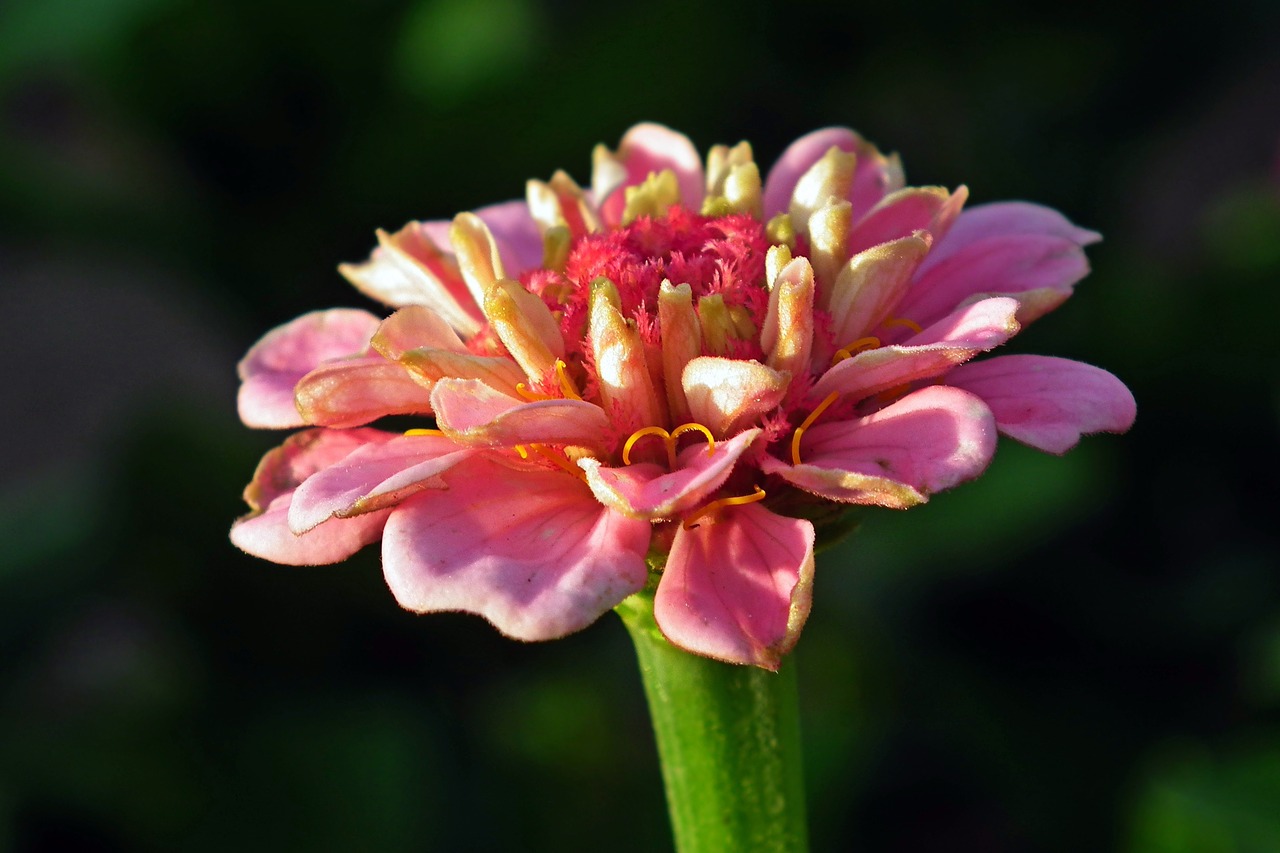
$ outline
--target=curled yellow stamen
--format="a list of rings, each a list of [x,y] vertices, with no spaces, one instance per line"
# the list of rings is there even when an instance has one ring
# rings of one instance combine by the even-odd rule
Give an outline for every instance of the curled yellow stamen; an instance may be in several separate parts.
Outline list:
[[[445,436],[444,432],[438,429],[415,428],[404,432],[404,436],[408,437],[429,436]]]
[[[709,428],[701,424],[694,422],[690,422],[679,426],[672,430],[669,437],[673,440],[677,439],[680,435],[686,432],[695,431],[700,432],[707,440],[708,444],[707,453],[713,453],[716,442]]]
[[[572,380],[567,374],[566,370],[567,364],[562,360],[558,358],[555,362],[555,370],[562,390],[566,398],[571,399],[578,400],[582,399],[575,386]]]
[[[793,466],[802,464],[800,458],[800,445],[803,434],[817,419],[839,396],[839,392],[832,392],[811,412],[794,432],[791,444],[791,458]]]
[[[623,462],[626,466],[631,464],[630,451],[639,440],[649,435],[659,435],[666,439],[670,439],[670,433],[662,427],[655,426],[651,426],[635,431],[624,444],[622,455]]]
[[[891,388],[877,394],[874,399],[878,403],[884,405],[894,402],[910,391],[913,383],[907,382]]]
[[[556,398],[530,390],[526,384],[521,382],[516,384],[516,392],[526,399],[532,402],[551,400]]]
[[[749,495],[719,499],[708,503],[687,517],[682,523],[682,527],[687,530],[696,526],[697,520],[714,512],[723,507],[748,504],[763,500],[766,496],[766,492],[757,485],[753,494]]]
[[[557,379],[565,399],[582,400],[573,382],[566,372],[566,364],[562,359],[557,359],[554,364]],[[531,390],[524,382],[516,383],[516,390],[519,395],[532,402],[536,402],[559,399],[550,395]]]
[[[887,328],[898,326],[907,327],[917,334],[921,333],[923,330],[919,324],[907,318],[897,317],[893,317],[884,321],[883,326]]]
[[[833,365],[853,356],[859,352],[880,347],[881,343],[880,338],[873,336],[865,336],[854,341],[845,347],[837,351],[832,358]]]
[[[560,452],[542,444],[531,444],[526,447],[522,445],[517,445],[516,449],[523,459],[529,459],[528,450],[531,450],[563,470],[581,480],[585,481],[585,473]]]
[[[713,453],[716,442],[713,435],[709,429],[703,425],[691,422],[679,426],[669,432],[664,428],[656,426],[645,427],[633,433],[624,444],[622,456],[624,464],[631,465],[630,453],[637,441],[649,435],[657,435],[663,438],[666,448],[670,468],[674,470],[677,463],[676,455],[677,441],[678,437],[685,432],[696,431],[706,437],[708,444],[708,454]]]

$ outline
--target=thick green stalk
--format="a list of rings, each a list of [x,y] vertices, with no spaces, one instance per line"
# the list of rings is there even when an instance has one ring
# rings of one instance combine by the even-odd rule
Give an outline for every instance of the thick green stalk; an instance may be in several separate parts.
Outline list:
[[[656,737],[669,810],[679,853],[801,853],[808,850],[794,664],[786,661],[778,674],[750,666],[733,666],[680,651],[665,640],[654,623],[652,593],[641,593],[631,597],[617,608],[635,643]]]

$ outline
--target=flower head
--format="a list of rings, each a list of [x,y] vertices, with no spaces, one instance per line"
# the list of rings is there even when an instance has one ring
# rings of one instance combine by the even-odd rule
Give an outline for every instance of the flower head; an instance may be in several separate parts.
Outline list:
[[[1046,451],[1063,453],[1085,432],[1126,430],[1134,417],[1134,400],[1121,382],[1098,368],[1062,359],[1017,355],[974,360],[1065,300],[1088,269],[1082,247],[1098,238],[1049,209],[1017,201],[964,209],[966,188],[906,187],[900,164],[847,129],[820,130],[793,143],[763,179],[747,144],[713,147],[704,163],[685,136],[647,123],[630,129],[616,151],[598,147],[589,190],[562,173],[528,184],[526,199],[384,233],[368,261],[340,268],[361,292],[397,310],[384,318],[355,308],[314,312],[270,332],[241,361],[240,415],[250,427],[309,427],[266,456],[245,494],[253,512],[235,523],[231,539],[249,553],[286,564],[330,564],[381,538],[385,577],[398,602],[412,611],[458,610],[481,614],[509,636],[538,641],[577,631],[656,579],[655,620],[670,642],[696,654],[774,669],[795,642],[810,608],[816,536],[852,504],[905,508],[979,474],[989,464],[999,432]],[[422,426],[401,434],[369,426],[390,415],[421,416]]]

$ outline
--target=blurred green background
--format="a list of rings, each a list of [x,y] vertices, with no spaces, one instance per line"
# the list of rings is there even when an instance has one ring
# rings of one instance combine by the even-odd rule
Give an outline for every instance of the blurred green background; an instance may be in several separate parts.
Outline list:
[[[397,610],[381,579],[375,547],[340,566],[289,570],[241,556],[225,537],[257,458],[281,437],[241,428],[234,413],[235,360],[265,330],[312,308],[366,304],[333,269],[368,254],[374,230],[522,195],[524,181],[562,168],[586,182],[590,148],[647,119],[685,130],[700,147],[747,138],[767,165],[793,137],[826,124],[848,124],[903,157],[911,183],[969,184],[975,202],[1027,197],[1106,234],[1074,299],[1016,340],[1017,349],[1078,358],[1109,367],[1136,391],[1140,419],[1130,435],[1093,437],[1061,460],[1004,443],[988,476],[907,514],[871,513],[859,533],[819,564],[814,611],[798,650],[815,851],[1280,852],[1280,590],[1276,522],[1280,284],[1280,6],[1269,0],[1222,0],[1214,4],[984,4],[585,3],[572,0],[337,0],[324,4],[239,0],[5,0],[0,8],[0,349],[9,365],[0,448],[0,851],[444,850],[649,851],[670,849],[658,770],[631,649],[614,616],[561,643],[520,646],[467,616],[416,617]]]

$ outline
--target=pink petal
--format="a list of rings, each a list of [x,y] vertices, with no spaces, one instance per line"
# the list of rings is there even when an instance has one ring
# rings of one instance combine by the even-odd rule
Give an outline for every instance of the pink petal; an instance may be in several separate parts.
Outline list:
[[[479,209],[474,213],[487,225],[497,244],[507,276],[516,278],[526,271],[541,268],[543,260],[543,238],[524,200],[513,200]]]
[[[468,338],[482,328],[481,314],[462,277],[455,258],[439,247],[448,245],[447,234],[442,240],[431,224],[413,221],[394,234],[378,231],[379,246],[363,264],[340,264],[339,271],[362,293],[391,306],[425,305],[436,311],[453,327]]]
[[[297,486],[319,472],[339,462],[355,451],[390,440],[394,435],[371,429],[334,430],[316,429],[297,433],[264,456],[245,492],[245,500],[255,512],[235,522],[231,531],[232,542],[246,552],[279,563],[290,565],[315,565],[341,561],[380,536],[386,512],[371,513],[356,519],[330,521],[301,536],[293,535],[288,526],[289,509]]]
[[[557,399],[530,403],[504,394],[476,380],[443,379],[437,383],[431,397],[439,428],[446,431],[452,439],[471,446],[504,447],[536,443],[585,446],[599,449],[609,426],[609,418],[599,406],[579,400]]]
[[[1018,331],[1019,327],[1014,316],[1018,307],[1015,299],[1008,297],[994,297],[978,301],[953,311],[905,340],[902,345],[909,347],[962,341],[974,346],[989,349],[1002,343]]]
[[[948,235],[949,239],[937,242],[934,250],[925,266],[925,270],[945,260],[968,245],[988,238],[1030,234],[1061,237],[1083,247],[1099,241],[1102,237],[1096,232],[1077,227],[1059,212],[1047,207],[1027,202],[1013,201],[982,204],[968,208],[960,214]]]
[[[582,629],[646,584],[650,524],[625,517],[599,504],[580,481],[560,472],[514,471],[495,462],[476,459],[447,473],[448,491],[423,491],[393,510],[383,535],[383,562],[388,584],[401,606],[416,612],[463,611],[482,615],[508,636],[528,641],[552,639]]]
[[[757,422],[760,417],[778,406],[785,396],[790,383],[790,374],[774,370],[758,362],[710,356],[703,356],[691,360],[685,367],[682,383],[694,421],[707,426],[716,437],[732,435]]]
[[[811,399],[820,399],[835,391],[855,402],[908,383],[938,376],[980,353],[1001,345],[1019,329],[1015,316],[1019,305],[1015,299],[1000,297],[985,300],[958,310],[910,338],[903,345],[890,345],[861,352],[833,366],[817,382],[810,394]]]
[[[429,389],[417,381],[409,370],[401,365],[378,356],[326,364],[310,372],[298,382],[295,391],[295,399],[298,410],[307,424],[342,428],[367,424],[381,417],[400,414],[430,414]]]
[[[902,187],[904,178],[896,156],[886,157],[855,132],[846,128],[828,128],[813,132],[793,142],[774,165],[767,176],[763,196],[765,220],[788,210],[792,194],[801,176],[833,146],[847,152],[855,152],[858,157],[849,198],[855,220],[860,218],[887,194]]]
[[[847,152],[857,150],[860,138],[855,132],[847,128],[833,127],[812,132],[791,143],[768,172],[763,193],[764,217],[765,221],[788,210],[793,192],[800,178],[833,146]]]
[[[230,537],[233,544],[249,554],[283,565],[324,565],[343,561],[365,546],[379,540],[390,510],[383,510],[347,519],[333,519],[301,535],[294,534],[289,528],[288,517],[292,493],[277,497],[263,513],[238,520],[231,529]]]
[[[1060,454],[1074,446],[1083,434],[1106,432],[1120,433],[1130,428],[1136,416],[1136,404],[1130,390],[1109,372],[1084,363],[1058,358],[1028,355],[1009,355],[961,366],[947,376],[948,384],[969,390],[983,399],[992,409],[1000,432],[1038,449]]]
[[[851,255],[880,244],[910,236],[918,230],[927,230],[935,241],[942,237],[960,212],[969,192],[962,186],[953,194],[940,187],[908,187],[888,195],[860,221],[856,222],[850,234],[848,250]]]
[[[596,459],[584,459],[578,462],[586,474],[588,484],[597,498],[606,505],[629,516],[653,520],[670,518],[707,501],[712,493],[728,479],[738,459],[761,432],[757,428],[744,432],[727,441],[717,442],[711,451],[698,444],[685,448],[679,455],[679,467],[670,473],[661,465],[643,463],[614,468],[601,466]]]
[[[795,485],[831,500],[903,508],[925,501],[928,494],[946,489],[979,475],[989,463],[996,446],[996,427],[991,411],[977,396],[954,388],[936,386],[921,389],[871,415],[846,422],[820,423],[804,432],[800,448],[801,465],[791,466],[772,457],[763,458],[761,468],[766,473],[779,475]]]
[[[760,338],[769,368],[794,375],[800,375],[809,370],[814,336],[814,308],[815,286],[813,269],[807,259],[799,256],[783,267],[772,284],[767,310]]]
[[[912,236],[877,246],[854,255],[838,275],[828,305],[834,338],[842,343],[854,341],[868,334],[890,316],[892,310],[907,290],[914,272],[929,250],[931,237],[926,231]]]
[[[783,655],[793,647],[810,609],[813,566],[814,529],[808,521],[777,515],[756,504],[724,508],[720,519],[707,519],[690,529],[678,529],[655,597],[654,612],[656,623],[670,642],[687,651],[735,664],[749,664],[776,670]]]
[[[402,308],[381,322],[372,339],[372,347],[389,360],[397,360],[408,351],[424,348],[439,349],[461,353],[469,352],[454,329],[435,311],[425,306],[415,305]]]
[[[965,303],[991,295],[1013,295],[1023,303],[1018,319],[1025,324],[1055,308],[1070,295],[1074,284],[1088,274],[1089,266],[1082,247],[1098,239],[1096,233],[1077,228],[1054,210],[1026,203],[1005,203],[974,207],[962,213],[945,239],[938,242],[917,271],[912,288],[894,313],[924,325]]]
[[[608,187],[603,195],[599,196],[603,213],[609,222],[619,221],[623,207],[624,187],[642,184],[650,174],[669,169],[675,174],[680,192],[681,205],[696,212],[701,206],[705,191],[705,181],[701,157],[688,137],[665,126],[653,123],[640,123],[627,130],[620,143],[616,155],[627,172],[623,184]]]
[[[855,222],[861,218],[889,194],[902,188],[905,183],[905,177],[899,160],[896,154],[886,157],[872,144],[860,138],[857,147],[858,161],[849,198]]]
[[[380,443],[395,438],[394,434],[367,428],[345,430],[312,429],[293,434],[286,439],[282,445],[268,452],[259,463],[252,480],[244,492],[244,499],[253,510],[261,510],[278,497],[294,489],[313,474],[338,462],[356,450],[368,444]]]
[[[473,355],[462,342],[454,330],[434,311],[424,306],[409,306],[399,310],[382,322],[372,340],[374,349],[389,360],[398,362],[413,372],[416,379],[428,389],[440,378],[478,379],[499,390],[514,394],[518,383],[525,381],[526,375],[510,357]]]
[[[393,505],[424,488],[443,488],[444,484],[439,475],[477,452],[473,449],[460,447],[443,435],[399,436],[383,443],[362,446],[338,463],[315,474],[300,485],[294,495],[288,518],[290,528],[297,534],[313,528],[332,517],[350,517]]]
[[[369,312],[355,309],[335,309],[309,313],[271,331],[250,349],[237,368],[242,382],[238,396],[238,407],[241,419],[247,426],[263,428],[291,428],[305,425],[294,403],[294,387],[304,375],[327,360],[365,353],[380,320]]]
[[[400,362],[415,373],[420,379],[433,386],[436,381],[444,378],[477,380],[502,393],[512,395],[517,393],[517,386],[524,383],[527,378],[523,370],[511,358],[504,356],[480,356],[435,349],[421,349],[409,351],[401,356]]]

